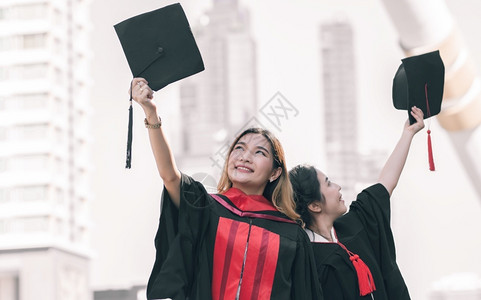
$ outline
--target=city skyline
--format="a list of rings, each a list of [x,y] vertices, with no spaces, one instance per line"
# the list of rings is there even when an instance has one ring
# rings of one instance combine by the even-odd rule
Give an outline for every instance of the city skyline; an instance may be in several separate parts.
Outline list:
[[[269,102],[278,91],[298,109],[298,115],[287,121],[279,130],[265,121],[265,125],[279,137],[285,149],[289,169],[299,163],[311,163],[325,170],[326,160],[322,140],[324,132],[320,120],[322,115],[319,64],[318,28],[323,21],[347,19],[353,24],[356,71],[358,86],[359,146],[361,153],[369,154],[378,150],[387,154],[394,146],[400,134],[406,117],[405,112],[395,110],[392,105],[391,94],[392,78],[404,55],[398,45],[398,37],[380,1],[357,2],[353,1],[330,2],[303,0],[295,4],[269,0],[257,2],[239,1],[250,11],[252,33],[257,45],[258,102],[260,107]],[[457,248],[445,249],[438,229],[461,242],[469,232],[457,236],[455,229],[444,222],[441,216],[450,215],[461,226],[476,226],[477,222],[467,225],[467,220],[476,220],[475,216],[481,213],[478,200],[443,130],[433,118],[431,123],[437,171],[430,174],[427,164],[426,139],[421,132],[415,139],[401,179],[393,197],[393,229],[397,246],[398,262],[413,297],[427,300],[432,283],[458,270],[476,272],[476,267],[463,257],[454,259],[448,268],[440,268],[436,263],[436,258],[427,255],[435,250],[445,255]],[[115,127],[103,128],[106,134],[119,141],[119,149],[113,149],[101,172],[116,173],[119,184],[131,188],[122,190],[124,199],[142,199],[142,210],[131,201],[123,202],[121,207],[135,215],[144,210],[141,222],[132,228],[121,227],[128,232],[132,243],[147,248],[135,267],[126,261],[125,266],[134,274],[141,274],[151,267],[147,252],[151,246],[149,235],[153,237],[158,215],[158,199],[161,189],[144,130],[139,124],[135,132],[133,169],[127,173],[122,169],[123,143],[124,132],[117,133]],[[125,124],[122,101],[125,93],[121,86],[121,82],[129,82],[129,70],[117,64],[124,59],[113,45],[109,55],[118,55],[106,61],[97,60],[107,71],[110,65],[125,69],[126,74],[102,72],[101,78],[108,81],[109,90],[97,89],[97,97],[110,100],[110,105],[98,104],[121,124]],[[176,116],[180,114],[175,84],[156,94],[155,98],[163,115],[164,130],[169,134],[175,134],[169,129],[180,125]],[[476,36],[470,25],[476,17],[466,5],[477,7],[478,4],[465,0],[464,5],[447,2],[468,36]],[[182,1],[190,21],[194,24],[210,6],[210,1]],[[137,13],[159,8],[156,2],[146,3],[143,9],[137,5],[123,8],[122,13],[109,22],[114,23]],[[453,199],[470,210],[454,213],[448,208]],[[445,185],[454,175],[457,186],[442,192],[434,187]],[[480,246],[480,242],[472,241],[466,256],[473,255]],[[429,266],[429,275],[419,278],[421,266]],[[433,210],[437,211],[428,221],[422,217]],[[152,179],[147,181],[141,179],[142,174],[151,174]],[[470,40],[473,53],[479,46]],[[140,231],[146,236],[141,238],[132,234]],[[117,276],[116,283],[125,280],[126,276]],[[106,28],[101,36],[108,36],[112,33]],[[140,112],[133,116],[138,120],[144,118]],[[111,193],[103,192],[101,198],[110,197]],[[101,271],[98,276],[108,276],[109,272]],[[414,188],[419,197],[413,197],[411,192]],[[96,14],[104,17],[99,6]],[[127,246],[135,253],[140,253],[132,246]],[[439,238],[426,240],[425,235]],[[387,156],[382,154],[378,159],[386,160]],[[138,276],[136,283],[142,282],[142,276]],[[102,24],[108,25],[108,20],[103,20]],[[470,18],[458,18],[467,14]],[[405,214],[411,222],[406,223]],[[413,236],[412,231],[421,233]],[[118,93],[111,95],[112,89]],[[426,251],[418,251],[419,246]],[[97,280],[100,286],[103,280]]]
[[[181,1],[194,31],[204,23],[213,3],[235,4],[249,11],[249,26],[255,46],[256,108],[252,121],[262,124],[279,137],[285,149],[289,168],[299,163],[310,163],[329,173],[327,148],[323,140],[326,136],[323,114],[327,113],[323,107],[321,49],[318,38],[320,24],[347,21],[352,25],[353,70],[356,81],[356,95],[359,152],[373,164],[384,161],[401,133],[406,114],[393,109],[391,99],[392,77],[404,55],[399,46],[397,32],[379,0],[369,0],[362,3],[352,0],[332,1],[302,0],[294,2],[268,0],[255,2],[231,0],[197,1]],[[86,109],[90,130],[81,137],[92,144],[90,160],[86,162],[92,175],[89,185],[92,193],[87,210],[91,211],[92,224],[90,284],[94,290],[126,289],[145,285],[154,257],[153,239],[159,217],[159,200],[162,187],[149,146],[141,109],[134,105],[134,136],[132,170],[124,170],[127,125],[128,89],[131,75],[112,26],[122,20],[173,2],[148,0],[140,3],[109,0],[79,1],[91,8],[92,23],[84,28],[92,34],[85,58],[91,58],[91,73],[83,78],[86,87],[91,87],[90,100],[91,110]],[[431,123],[437,169],[435,173],[428,172],[425,133],[420,133],[415,139],[403,174],[392,199],[392,225],[396,241],[398,262],[414,299],[428,299],[436,282],[456,272],[470,272],[479,276],[479,265],[472,262],[481,246],[481,242],[469,237],[479,235],[481,203],[445,132],[434,118]],[[155,94],[165,131],[173,145],[174,154],[179,158],[183,147],[178,136],[178,129],[188,125],[182,118],[181,83],[173,84]],[[479,23],[475,13],[481,4],[470,0],[448,0],[447,3],[464,35],[478,71],[481,65],[481,44],[476,39]],[[275,123],[265,108],[272,103],[288,104],[294,113]],[[21,82],[6,85],[0,81],[3,92],[21,91],[24,87]],[[58,91],[72,86],[59,79],[44,88]],[[86,94],[64,95],[59,101],[70,101]],[[25,105],[42,107],[41,100],[29,99]],[[10,115],[0,122],[17,122],[17,117]],[[0,173],[9,165],[3,158],[0,162]],[[16,4],[15,0],[2,3],[0,7]],[[65,278],[75,280],[77,275],[71,272]],[[0,35],[8,32],[8,28],[0,28]],[[7,102],[1,99],[0,108],[5,107]],[[448,236],[452,245],[448,247],[445,242]],[[76,211],[78,206],[74,204],[68,209]],[[64,177],[74,180],[75,173]],[[233,139],[226,133],[225,142]],[[357,193],[366,186],[355,187]],[[68,224],[78,222],[75,216]],[[451,254],[463,251],[460,257]],[[73,131],[68,129],[67,141]],[[0,130],[0,139],[6,134]]]

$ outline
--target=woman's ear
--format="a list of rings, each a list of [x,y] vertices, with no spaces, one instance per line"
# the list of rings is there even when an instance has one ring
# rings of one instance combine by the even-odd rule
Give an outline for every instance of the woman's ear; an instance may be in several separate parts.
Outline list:
[[[320,213],[322,210],[321,202],[319,201],[315,201],[313,202],[312,202],[307,206],[310,212],[315,213]]]
[[[270,182],[272,182],[276,180],[282,173],[282,168],[280,167],[278,167],[272,171],[271,176],[269,179]]]

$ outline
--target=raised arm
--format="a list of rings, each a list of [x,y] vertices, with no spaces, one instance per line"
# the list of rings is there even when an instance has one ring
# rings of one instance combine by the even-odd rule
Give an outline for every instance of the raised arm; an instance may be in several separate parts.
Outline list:
[[[391,195],[398,182],[406,161],[411,143],[412,139],[417,132],[424,128],[423,114],[422,110],[416,107],[413,107],[411,113],[416,120],[416,123],[409,125],[409,120],[406,121],[402,135],[393,151],[384,166],[379,177],[379,183],[383,184],[389,193]]]
[[[163,132],[162,127],[149,130],[149,138],[151,146],[155,159],[158,171],[168,193],[174,204],[179,208],[180,200],[180,183],[181,175],[177,168],[172,152]],[[155,102],[153,102],[153,92],[148,86],[148,82],[142,78],[134,78],[132,84],[132,98],[143,108],[148,124],[156,124],[160,122]]]

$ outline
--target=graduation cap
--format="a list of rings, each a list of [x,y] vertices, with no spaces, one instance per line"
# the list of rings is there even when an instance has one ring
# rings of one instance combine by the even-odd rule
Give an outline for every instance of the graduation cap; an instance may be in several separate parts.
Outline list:
[[[424,119],[437,115],[441,110],[441,105],[443,96],[445,68],[438,50],[427,53],[402,59],[402,63],[398,69],[393,80],[393,86],[392,93],[394,108],[402,110],[407,110],[410,122],[410,124],[414,124],[416,120],[409,112],[413,106],[420,108],[424,114]],[[433,158],[430,131],[428,126],[428,147],[430,168],[431,172],[435,170],[434,162]]]
[[[156,91],[174,82],[204,70],[203,61],[185,14],[180,4],[176,3],[159,9],[132,17],[113,26],[118,37],[132,73],[133,77],[142,77],[147,80],[151,89]],[[129,129],[127,147],[127,157],[126,168],[130,168],[131,162],[132,127],[132,96],[131,94],[129,113]]]

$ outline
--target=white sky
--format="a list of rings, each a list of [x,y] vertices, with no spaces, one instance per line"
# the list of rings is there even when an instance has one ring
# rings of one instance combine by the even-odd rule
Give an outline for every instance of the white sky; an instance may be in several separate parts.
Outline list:
[[[320,23],[335,18],[349,19],[354,26],[359,117],[359,131],[362,150],[382,149],[390,152],[400,135],[407,112],[395,110],[392,106],[391,93],[392,78],[403,55],[397,44],[397,36],[380,0],[295,0],[252,0],[240,2],[251,11],[252,32],[257,44],[258,58],[258,98],[261,105],[279,91],[299,109],[300,115],[275,132],[284,145],[289,165],[306,162],[316,164],[322,169],[325,159],[322,147],[320,65],[318,32]],[[173,1],[92,0],[92,16],[94,20],[92,31],[92,76],[94,83],[92,95],[93,159],[94,171],[92,211],[95,225],[93,229],[92,244],[97,256],[93,259],[91,280],[94,287],[111,287],[146,283],[154,258],[153,240],[159,214],[159,198],[162,187],[151,154],[140,108],[135,106],[134,125],[133,166],[131,170],[124,170],[128,100],[127,91],[131,74],[112,26],[129,17],[167,5]],[[481,247],[481,229],[481,203],[474,192],[443,129],[433,119],[431,126],[437,171],[433,173],[427,170],[426,132],[422,132],[415,138],[405,170],[393,197],[393,228],[396,240],[398,261],[413,299],[427,299],[427,292],[433,282],[451,273],[462,271],[479,272],[481,261],[476,258]],[[481,11],[481,2],[474,0],[449,0],[448,4],[462,29],[479,70],[481,48],[477,31],[481,24],[476,12]],[[177,87],[175,83],[155,94],[165,130],[180,125],[176,118],[178,112]],[[210,5],[209,1],[191,0],[181,2],[191,23],[195,24],[202,11]]]

